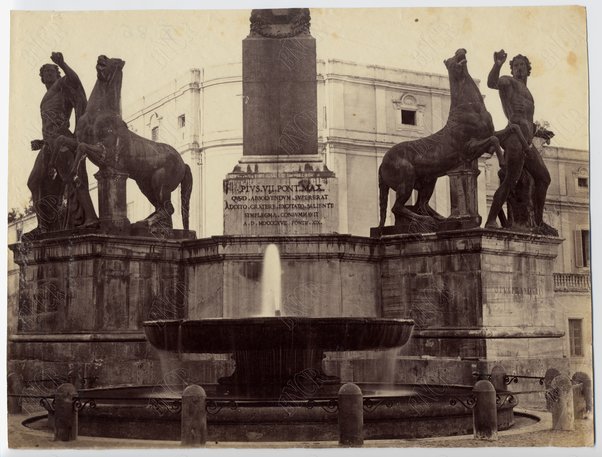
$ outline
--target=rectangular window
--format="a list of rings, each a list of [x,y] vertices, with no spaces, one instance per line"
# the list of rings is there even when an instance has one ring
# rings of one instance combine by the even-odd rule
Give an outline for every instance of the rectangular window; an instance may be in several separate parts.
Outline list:
[[[575,253],[575,261],[577,267],[589,267],[590,259],[590,230],[575,230],[575,241],[574,245]]]
[[[178,127],[181,128],[185,127],[186,123],[185,114],[181,114],[183,115],[178,116]]]
[[[401,116],[402,124],[405,125],[416,125],[416,111],[402,109],[401,112]]]
[[[588,178],[583,177],[579,177],[578,179],[577,177],[577,183],[579,188],[588,188]]]
[[[583,356],[583,346],[582,323],[582,319],[569,319],[569,333],[570,355],[573,356]]]
[[[152,141],[158,141],[159,133],[159,126],[152,128],[151,133],[151,137]]]

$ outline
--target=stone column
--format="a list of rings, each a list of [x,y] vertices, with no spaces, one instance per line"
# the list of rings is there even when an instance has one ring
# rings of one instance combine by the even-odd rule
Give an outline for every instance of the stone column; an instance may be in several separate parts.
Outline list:
[[[126,183],[129,174],[109,168],[106,168],[101,170],[94,175],[98,182],[99,220],[102,229],[112,232],[120,232],[128,229],[130,223],[127,217],[127,206]]]
[[[256,9],[251,12],[249,34],[242,42],[243,116],[243,157],[224,181],[224,235],[264,236],[279,235],[307,235],[335,233],[339,231],[338,181],[334,173],[327,169],[318,149],[316,42],[310,33],[310,13],[308,8],[291,8],[287,9]]]
[[[253,11],[251,15],[251,28],[249,36],[243,40],[243,156],[272,155],[316,155],[318,150],[317,139],[317,87],[316,64],[316,42],[309,32],[309,9],[266,9]]]
[[[470,164],[463,163],[452,171],[448,172],[450,183],[450,206],[451,210],[449,219],[443,222],[441,229],[446,230],[478,227],[481,223],[481,217],[478,213],[477,178],[480,173],[477,160],[473,160]]]

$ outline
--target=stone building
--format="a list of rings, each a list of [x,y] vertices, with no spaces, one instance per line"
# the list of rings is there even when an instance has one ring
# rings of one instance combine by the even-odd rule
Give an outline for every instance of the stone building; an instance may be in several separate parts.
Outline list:
[[[330,170],[335,172],[339,185],[339,232],[368,237],[370,227],[378,224],[378,197],[377,170],[384,154],[394,143],[426,136],[440,129],[446,121],[451,101],[447,76],[379,66],[368,66],[336,60],[317,62],[318,84],[318,151]],[[123,115],[131,130],[143,136],[173,145],[191,167],[194,181],[190,210],[190,225],[200,238],[223,234],[222,186],[224,177],[234,168],[242,154],[242,69],[240,63],[189,70],[125,109]],[[565,334],[564,357],[570,358],[572,371],[591,372],[591,300],[589,244],[589,152],[553,146],[542,146],[542,152],[553,180],[548,193],[545,217],[564,239],[555,264],[554,277],[557,304],[562,310]],[[480,174],[478,180],[479,212],[484,218],[498,183],[496,158],[484,156],[479,161]],[[128,180],[128,218],[132,221],[141,220],[153,211],[132,180]],[[9,336],[15,328],[18,272],[9,254]],[[440,178],[430,204],[442,215],[450,214],[448,178]],[[9,226],[8,241],[13,243],[36,222],[34,217],[17,221]],[[175,228],[181,227],[179,188],[172,197],[176,212],[174,219]],[[95,183],[91,191],[93,200],[97,201]],[[389,197],[389,208],[395,199],[392,191]],[[387,224],[394,222],[389,211]]]

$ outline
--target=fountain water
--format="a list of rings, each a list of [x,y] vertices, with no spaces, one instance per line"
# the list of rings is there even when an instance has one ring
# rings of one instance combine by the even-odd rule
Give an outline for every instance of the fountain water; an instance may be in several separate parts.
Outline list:
[[[261,316],[280,316],[282,312],[281,305],[281,277],[282,273],[278,248],[275,244],[269,244],[264,252],[262,276],[261,280],[262,300],[262,308]]]

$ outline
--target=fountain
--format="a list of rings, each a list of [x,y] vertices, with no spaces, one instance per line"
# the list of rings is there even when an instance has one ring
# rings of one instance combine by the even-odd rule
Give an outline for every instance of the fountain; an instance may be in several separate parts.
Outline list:
[[[102,387],[78,389],[79,434],[105,437],[179,440],[182,393],[187,384],[201,385],[207,394],[208,440],[228,442],[337,440],[338,391],[343,383],[354,382],[362,391],[365,439],[413,438],[463,434],[472,432],[473,383],[502,361],[513,371],[524,372],[533,364],[562,366],[553,306],[552,266],[558,240],[547,237],[471,228],[422,234],[399,233],[381,238],[338,235],[338,180],[317,155],[316,43],[309,33],[309,11],[302,9],[253,11],[250,35],[243,42],[243,132],[243,158],[224,181],[224,236],[188,241],[170,229],[162,241],[142,235],[121,236],[92,233],[76,237],[35,240],[25,246],[13,245],[26,287],[20,288],[23,318],[31,318],[31,303],[37,303],[35,319],[21,320],[18,336],[11,341],[11,350],[27,361],[18,367],[27,375],[36,365],[40,345],[57,357],[56,367],[74,366],[85,379],[91,369]],[[515,425],[515,397],[498,384],[498,430]],[[459,206],[474,199],[461,189],[477,175],[466,169],[454,194]],[[307,220],[278,205],[283,200],[309,210]],[[304,292],[293,298],[298,307],[287,313],[287,292],[303,285]],[[52,407],[48,418],[27,423],[34,428],[51,428]],[[528,357],[513,357],[517,339],[524,341]],[[160,371],[169,355],[179,368],[172,374]],[[275,201],[241,211],[239,201]],[[323,287],[325,293],[307,293],[307,289]],[[278,249],[285,261],[283,276]],[[508,298],[507,290],[520,292]],[[283,106],[272,106],[276,98]]]
[[[265,249],[262,282],[262,317],[254,317],[233,319],[215,318],[196,320],[149,321],[144,323],[144,330],[149,342],[158,349],[180,353],[232,353],[237,366],[233,374],[218,381],[224,394],[249,392],[262,393],[270,392],[277,393],[300,373],[304,374],[304,379],[319,383],[340,384],[339,377],[325,375],[321,367],[325,351],[353,351],[387,349],[403,346],[410,337],[413,321],[406,319],[363,318],[349,317],[287,317],[280,304],[281,284],[281,268],[277,246],[271,244]]]
[[[277,247],[271,244],[265,249],[262,282],[262,310],[273,315],[260,317],[159,320],[144,322],[144,330],[149,341],[157,350],[175,353],[180,361],[187,354],[232,354],[236,370],[229,376],[220,378],[217,384],[202,384],[207,394],[208,431],[210,441],[312,441],[337,439],[337,395],[342,383],[338,376],[326,374],[322,365],[325,352],[378,350],[391,353],[391,349],[401,347],[409,340],[414,322],[407,319],[393,319],[346,317],[289,317],[280,305],[281,271]],[[397,384],[390,382],[357,382],[362,391],[364,406],[364,438],[371,439],[411,438],[437,435],[469,434],[472,429],[471,386],[425,384],[417,385]],[[84,435],[125,438],[179,440],[181,397],[188,381],[185,372],[179,373],[162,385],[113,387],[79,390],[80,404],[93,406],[81,409],[79,416],[79,434]],[[511,398],[498,406],[498,428],[502,430],[514,425],[513,402]],[[30,423],[33,428],[48,428],[46,421]]]

